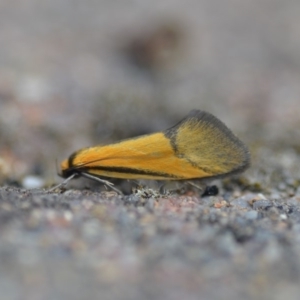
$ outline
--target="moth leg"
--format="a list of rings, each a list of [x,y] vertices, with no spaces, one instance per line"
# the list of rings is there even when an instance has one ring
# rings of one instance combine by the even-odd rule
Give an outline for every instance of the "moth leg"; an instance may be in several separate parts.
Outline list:
[[[162,194],[167,194],[165,195],[174,194],[180,194],[184,192],[184,185],[182,182],[178,181],[160,181],[159,190]]]
[[[123,194],[120,190],[113,186],[114,184],[112,182],[105,180],[104,180],[100,178],[87,173],[81,172],[80,175],[86,178],[94,180],[104,184],[110,188],[111,189],[117,192],[118,194],[123,195]]]
[[[188,184],[196,188],[202,192],[203,192],[203,190],[204,188],[198,185],[191,181],[187,181],[187,185]]]
[[[66,185],[68,182],[77,176],[79,175],[75,173],[73,174],[67,178],[61,183],[57,185],[56,185],[50,189],[49,188],[48,192],[52,192],[58,188],[59,188]]]

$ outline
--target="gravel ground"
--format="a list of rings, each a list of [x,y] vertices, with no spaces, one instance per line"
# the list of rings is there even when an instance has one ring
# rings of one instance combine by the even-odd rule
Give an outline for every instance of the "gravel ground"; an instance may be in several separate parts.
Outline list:
[[[66,189],[50,192],[40,189],[31,190],[5,186],[0,189],[0,220],[1,224],[0,265],[0,290],[5,299],[205,299],[241,299],[299,299],[300,265],[300,207],[299,168],[289,175],[284,170],[285,164],[290,164],[281,150],[278,154],[269,152],[263,168],[259,168],[259,159],[253,161],[257,168],[252,168],[242,176],[217,182],[220,190],[218,195],[201,197],[198,191],[186,190],[183,194],[173,193],[160,194],[156,189],[140,188],[124,197],[109,191],[100,192],[98,187],[86,189]],[[266,189],[271,173],[275,176]],[[266,163],[272,163],[266,172]]]

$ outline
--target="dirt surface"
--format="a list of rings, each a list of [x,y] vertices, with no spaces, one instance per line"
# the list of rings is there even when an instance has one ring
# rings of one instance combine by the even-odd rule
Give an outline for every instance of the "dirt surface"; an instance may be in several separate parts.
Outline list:
[[[262,300],[299,299],[300,289],[300,57],[300,1],[247,0],[242,2],[228,0],[172,1],[86,1],[28,0],[0,1],[0,247],[0,300],[71,300],[109,299],[152,300],[201,299]],[[80,148],[165,129],[182,119],[192,109],[207,110],[225,122],[250,148],[253,163],[245,173],[209,183],[218,187],[219,194],[205,197],[199,190],[185,186],[173,192],[158,192],[159,183],[149,182],[138,188],[134,182],[116,181],[116,185],[126,193],[122,196],[88,180],[74,180],[66,187],[50,192],[46,188],[62,180],[56,175],[56,164]]]
[[[141,188],[126,196],[121,196],[112,191],[100,192],[98,188],[57,190],[53,192],[37,189],[30,190],[5,186],[0,189],[0,221],[1,226],[0,261],[1,265],[0,288],[6,299],[220,299],[224,297],[234,299],[297,299],[299,294],[300,266],[300,209],[299,166],[289,175],[286,171],[291,153],[280,152],[279,156],[269,152],[263,168],[253,168],[242,176],[217,182],[220,190],[218,195],[201,197],[198,191],[186,191],[182,196],[177,193],[160,194],[155,189]],[[270,165],[265,174],[266,163]]]

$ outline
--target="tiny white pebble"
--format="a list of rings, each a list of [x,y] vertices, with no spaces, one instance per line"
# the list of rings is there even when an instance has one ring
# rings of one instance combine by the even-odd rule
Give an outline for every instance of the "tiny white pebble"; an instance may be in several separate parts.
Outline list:
[[[262,193],[258,193],[257,196],[258,199],[261,200],[267,200],[267,199]]]
[[[73,217],[73,214],[69,211],[65,211],[64,213],[64,217],[67,221],[71,221]]]
[[[22,186],[27,189],[30,189],[39,188],[43,187],[45,183],[43,179],[40,177],[32,175],[27,175],[29,176],[24,177],[22,181]]]
[[[287,219],[287,215],[285,214],[281,214],[280,216],[281,220],[286,220]]]

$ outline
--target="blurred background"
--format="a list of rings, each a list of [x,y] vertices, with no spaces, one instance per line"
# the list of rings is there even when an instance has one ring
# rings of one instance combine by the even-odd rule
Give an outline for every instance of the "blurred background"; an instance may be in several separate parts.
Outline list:
[[[4,300],[111,299],[115,300],[248,299],[266,300],[299,299],[300,265],[300,25],[300,0],[139,0],[0,0],[0,298]],[[251,149],[252,167],[238,178],[219,180],[217,184],[220,192],[218,196],[201,198],[194,194],[174,195],[157,199],[147,192],[121,198],[110,192],[101,194],[87,189],[72,189],[59,193],[50,193],[41,189],[28,189],[58,182],[56,164],[78,149],[168,128],[186,116],[191,109],[207,110],[225,122]],[[25,189],[2,186],[6,183],[20,185]]]
[[[19,179],[29,173],[55,179],[55,160],[60,161],[79,148],[164,129],[181,119],[193,108],[207,110],[220,118],[249,144],[261,140],[285,143],[286,138],[294,143],[299,135],[300,105],[300,2],[296,0],[250,0],[238,1],[234,0],[138,1],[23,0],[5,1],[1,0],[0,5],[0,164],[3,175]]]

